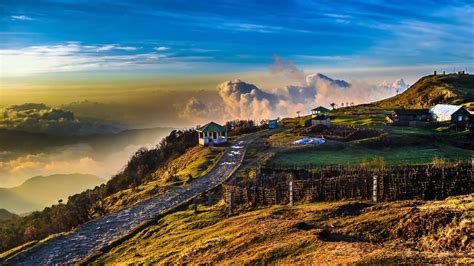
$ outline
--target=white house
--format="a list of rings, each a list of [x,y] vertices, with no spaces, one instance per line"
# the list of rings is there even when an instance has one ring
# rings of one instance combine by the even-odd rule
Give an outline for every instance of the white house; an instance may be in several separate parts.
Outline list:
[[[201,145],[218,144],[226,143],[228,140],[228,129],[226,126],[222,126],[214,122],[211,122],[207,124],[198,128],[197,130],[199,139],[199,144]]]
[[[321,125],[330,126],[330,117],[328,116],[318,116],[311,120],[311,124],[312,126]]]
[[[330,110],[322,106],[318,106],[320,107],[317,107],[311,110],[311,114],[314,119],[317,116],[323,115],[327,115],[330,111]]]
[[[441,104],[439,104],[435,106],[429,111],[433,114],[433,119],[439,122],[445,122],[458,123],[465,122],[470,119],[470,114],[463,106],[453,105]]]

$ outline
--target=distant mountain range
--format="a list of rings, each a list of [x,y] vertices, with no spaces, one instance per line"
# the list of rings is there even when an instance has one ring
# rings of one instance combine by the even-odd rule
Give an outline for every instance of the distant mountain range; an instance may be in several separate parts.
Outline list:
[[[7,220],[12,218],[17,217],[17,215],[10,212],[4,209],[0,209],[0,221]]]
[[[11,212],[18,214],[40,210],[47,206],[58,203],[58,200],[62,199],[66,203],[69,196],[97,186],[106,181],[105,180],[93,175],[81,174],[57,174],[59,175],[43,176],[37,176],[29,179],[19,186],[11,188],[0,188],[0,215],[1,217],[6,215],[1,209],[5,209]]]

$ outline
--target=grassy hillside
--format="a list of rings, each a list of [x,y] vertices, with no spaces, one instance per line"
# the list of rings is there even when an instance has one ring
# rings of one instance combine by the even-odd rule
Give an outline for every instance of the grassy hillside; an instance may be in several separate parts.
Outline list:
[[[157,195],[164,193],[170,188],[174,186],[179,186],[194,179],[201,177],[211,170],[222,154],[222,150],[216,149],[212,149],[208,147],[196,146],[158,170],[153,175],[153,179],[135,188],[124,189],[114,194],[109,196],[103,200],[103,206],[108,213],[131,205]]]
[[[22,185],[11,188],[0,188],[0,207],[12,212],[20,214],[21,213],[36,211],[56,203],[61,199],[66,202],[68,197],[69,196],[94,187],[106,181],[94,175],[78,174],[57,174],[59,175],[43,176],[37,176],[25,181]]]
[[[201,212],[194,216],[191,208],[167,216],[102,256],[95,262],[112,264],[123,263],[198,264],[248,264],[263,263],[303,264],[320,263],[326,264],[363,262],[378,263],[448,263],[474,263],[473,244],[469,237],[473,216],[474,199],[473,194],[434,202],[410,201],[374,204],[369,202],[355,202],[351,201],[304,204],[293,207],[281,206],[265,207],[250,211],[240,210],[239,214],[228,217],[223,203],[212,206],[199,206]]]
[[[474,102],[474,75],[464,75],[450,74],[448,75],[431,75],[423,77],[404,92],[396,96],[380,101],[373,103],[374,106],[384,109],[403,108],[429,108],[439,103],[452,104],[461,104]]]

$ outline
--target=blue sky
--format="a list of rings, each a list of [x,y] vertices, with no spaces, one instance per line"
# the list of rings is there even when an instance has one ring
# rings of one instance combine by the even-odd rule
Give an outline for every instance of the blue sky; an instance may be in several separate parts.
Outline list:
[[[2,72],[4,76],[21,74],[80,71],[117,71],[179,74],[262,70],[272,63],[272,55],[277,54],[304,68],[353,69],[395,67],[440,66],[464,68],[471,67],[474,61],[474,1],[244,1],[78,1],[58,0],[10,1],[1,1],[0,52],[4,62]]]

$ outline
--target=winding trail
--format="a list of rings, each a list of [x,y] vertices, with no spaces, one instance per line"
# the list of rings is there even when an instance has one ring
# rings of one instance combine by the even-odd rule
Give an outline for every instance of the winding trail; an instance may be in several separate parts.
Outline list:
[[[247,147],[253,140],[270,132],[271,131],[262,131],[247,135],[237,140],[236,144],[228,148],[216,166],[206,175],[183,186],[174,188],[165,194],[160,195],[83,224],[67,235],[60,235],[39,243],[33,247],[10,258],[5,262],[0,262],[0,264],[31,265],[74,264],[90,256],[115,240],[137,228],[140,224],[151,221],[167,210],[214,188],[229,178],[240,165],[242,161]]]

